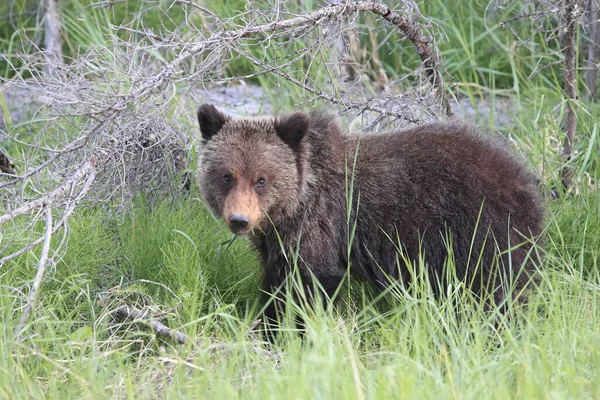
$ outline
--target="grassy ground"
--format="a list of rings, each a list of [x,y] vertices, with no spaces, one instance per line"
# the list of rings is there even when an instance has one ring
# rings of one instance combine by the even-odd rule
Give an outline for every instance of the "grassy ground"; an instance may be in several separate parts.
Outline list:
[[[600,223],[598,109],[594,104],[583,103],[579,113],[577,155],[571,163],[576,171],[575,191],[548,203],[541,285],[532,293],[529,307],[514,310],[506,320],[493,313],[486,314],[458,286],[446,300],[434,300],[425,286],[410,292],[397,289],[381,299],[359,282],[351,282],[344,301],[335,309],[300,310],[308,324],[304,341],[293,332],[293,324],[283,325],[280,340],[273,346],[265,345],[249,328],[260,310],[258,285],[260,272],[256,257],[242,239],[229,244],[230,234],[209,214],[193,190],[189,197],[162,200],[152,208],[141,198],[122,219],[109,219],[104,208],[80,210],[70,221],[66,254],[47,273],[36,310],[25,330],[26,341],[18,342],[12,336],[23,307],[23,295],[14,290],[32,281],[40,248],[0,268],[0,398],[326,398],[460,398],[600,398]],[[539,170],[545,190],[559,186],[559,134],[562,115],[560,75],[553,68],[529,79],[537,60],[520,47],[511,32],[483,24],[483,10],[474,0],[449,8],[444,1],[434,1],[430,11],[448,34],[441,48],[458,93],[468,96],[486,95],[491,101],[500,96],[519,105],[512,126],[506,129],[516,148]],[[120,300],[164,315],[163,322],[194,339],[184,346],[156,336],[142,324],[122,323],[113,312]],[[390,75],[397,67],[393,55],[380,56]],[[213,10],[224,15],[240,6],[238,1]],[[56,236],[51,248],[57,248],[61,238]]]
[[[230,248],[217,250],[228,236],[196,199],[185,199],[175,205],[166,202],[149,213],[141,203],[121,224],[102,224],[102,210],[79,213],[71,224],[69,250],[45,282],[38,308],[25,333],[31,339],[17,344],[12,335],[21,302],[9,288],[31,279],[36,264],[34,255],[17,261],[2,277],[0,296],[3,325],[0,353],[0,396],[4,398],[37,397],[113,397],[284,398],[396,398],[400,397],[497,398],[513,397],[532,398],[595,398],[600,395],[600,323],[598,268],[600,237],[598,224],[600,203],[595,192],[553,202],[549,215],[546,265],[540,290],[533,292],[530,307],[516,311],[496,329],[494,315],[485,314],[459,290],[448,301],[435,301],[426,289],[413,293],[389,293],[383,305],[367,294],[360,295],[361,284],[354,283],[353,294],[338,310],[304,311],[309,327],[304,341],[287,330],[274,348],[263,344],[247,330],[257,310],[257,263],[244,242],[234,242]],[[142,326],[118,325],[110,314],[119,298],[137,306],[147,305],[166,312],[166,323],[196,338],[193,344],[178,346],[173,341],[158,339]]]

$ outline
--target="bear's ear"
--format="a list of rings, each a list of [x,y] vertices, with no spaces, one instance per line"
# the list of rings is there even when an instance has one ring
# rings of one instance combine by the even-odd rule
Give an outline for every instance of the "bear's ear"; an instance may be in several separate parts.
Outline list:
[[[308,114],[302,112],[298,112],[285,117],[280,118],[275,121],[275,129],[279,137],[295,151],[299,150],[300,143],[308,131],[310,123],[310,118]]]
[[[222,127],[227,121],[229,117],[217,110],[215,106],[211,104],[204,104],[199,107],[197,114],[201,133],[203,139],[207,141],[215,135]]]

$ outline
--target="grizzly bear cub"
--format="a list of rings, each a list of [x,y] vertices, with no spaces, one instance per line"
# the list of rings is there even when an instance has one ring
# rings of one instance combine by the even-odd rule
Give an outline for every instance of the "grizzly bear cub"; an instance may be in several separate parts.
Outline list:
[[[257,249],[264,269],[264,289],[267,294],[278,291],[291,271],[295,260],[305,288],[311,292],[314,277],[329,296],[335,293],[350,264],[350,271],[384,288],[390,281],[411,282],[420,257],[424,258],[427,277],[436,291],[442,290],[449,264],[456,274],[478,296],[490,295],[497,304],[503,302],[508,285],[519,294],[533,275],[536,259],[533,244],[541,230],[544,216],[543,202],[537,190],[536,176],[497,139],[484,135],[472,126],[456,121],[426,123],[409,129],[375,134],[344,133],[333,116],[298,112],[284,117],[263,117],[235,119],[218,111],[213,105],[204,104],[197,110],[203,144],[199,164],[199,179],[202,195],[209,207],[224,219],[234,235],[246,234]],[[276,301],[265,312],[265,318],[277,319]]]

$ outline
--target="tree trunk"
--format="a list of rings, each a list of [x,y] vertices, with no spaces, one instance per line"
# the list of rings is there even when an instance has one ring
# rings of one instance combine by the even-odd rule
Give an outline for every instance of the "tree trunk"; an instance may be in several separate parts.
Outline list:
[[[569,163],[572,158],[573,152],[573,147],[577,122],[575,109],[577,100],[577,93],[575,69],[576,59],[576,54],[575,43],[578,25],[578,17],[581,12],[581,6],[578,0],[565,0],[564,19],[565,26],[564,45],[563,51],[565,56],[565,94],[567,98],[567,102],[565,132],[565,137],[563,143],[563,159],[564,165],[561,173],[563,186],[567,189],[570,185],[573,177],[573,168]]]
[[[44,72],[53,77],[57,77],[59,68],[64,65],[62,49],[62,39],[60,35],[60,29],[59,10],[57,0],[42,0],[46,11],[44,23],[45,34],[44,43],[46,62],[44,65]]]
[[[588,0],[586,9],[587,17],[587,29],[589,36],[587,60],[588,64],[585,77],[588,90],[588,99],[592,101],[595,99],[597,90],[597,84],[598,64],[600,53],[599,49],[600,43],[600,27],[598,23],[598,10],[600,6],[600,0]]]

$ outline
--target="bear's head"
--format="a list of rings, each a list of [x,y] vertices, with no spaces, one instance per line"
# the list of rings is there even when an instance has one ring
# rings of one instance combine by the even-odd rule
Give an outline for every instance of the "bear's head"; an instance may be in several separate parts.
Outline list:
[[[202,144],[199,163],[199,180],[202,196],[213,211],[224,218],[232,232],[236,234],[244,234],[257,229],[264,229],[272,222],[286,215],[292,215],[299,202],[302,191],[307,147],[304,139],[309,129],[310,119],[307,113],[296,113],[280,118],[259,117],[235,119],[218,111],[213,105],[205,104],[198,109],[198,119],[202,136]]]

